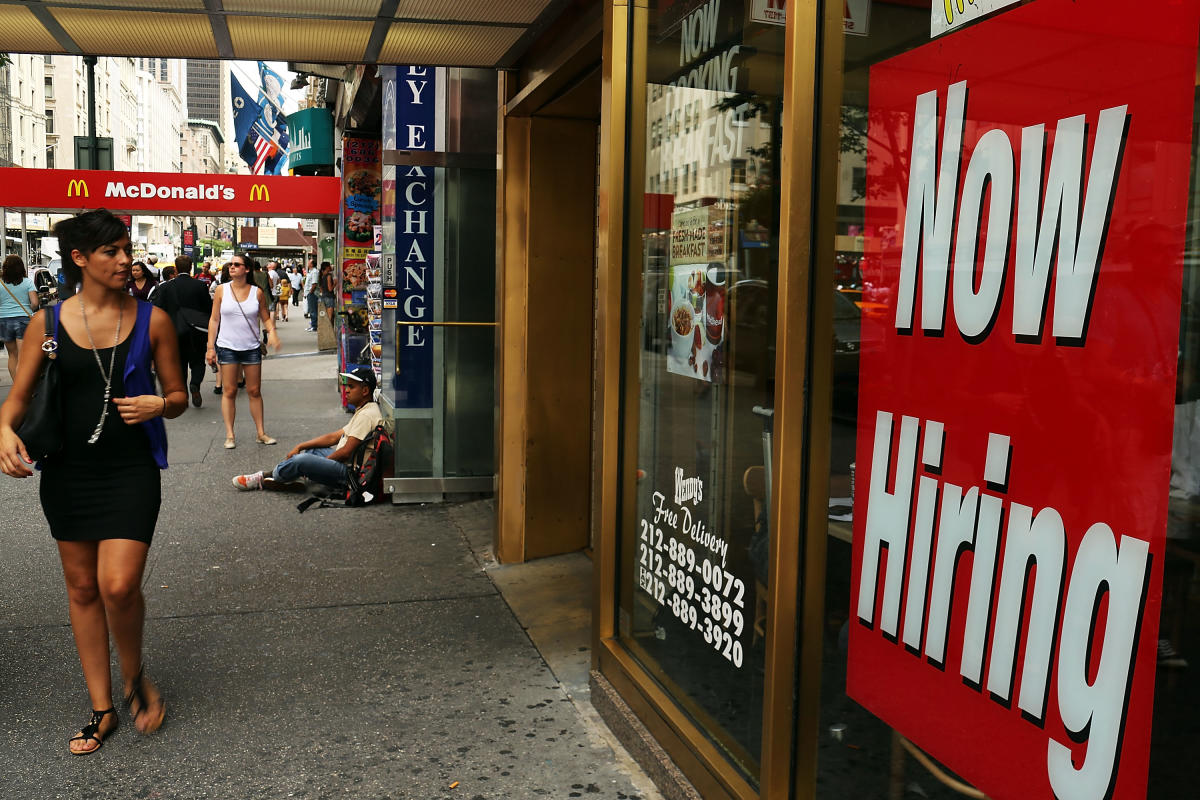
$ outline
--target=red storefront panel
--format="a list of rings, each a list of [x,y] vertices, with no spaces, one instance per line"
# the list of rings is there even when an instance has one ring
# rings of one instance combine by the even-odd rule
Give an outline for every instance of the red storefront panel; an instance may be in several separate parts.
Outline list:
[[[0,172],[0,202],[6,208],[72,212],[103,207],[115,212],[160,213],[235,214],[247,216],[336,216],[341,206],[341,180],[335,177],[296,177],[205,174],[2,168]]]
[[[873,295],[886,309],[863,319],[848,694],[993,798],[1134,798],[1146,790],[1165,538],[1196,56],[1197,3],[1154,4],[1153,11],[1129,0],[1036,0],[884,62],[871,70],[866,228],[881,242]]]

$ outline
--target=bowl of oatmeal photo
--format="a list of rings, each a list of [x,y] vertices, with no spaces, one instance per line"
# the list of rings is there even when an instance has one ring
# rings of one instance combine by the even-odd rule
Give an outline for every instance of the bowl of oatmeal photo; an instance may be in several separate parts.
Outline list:
[[[671,329],[670,335],[672,355],[676,358],[684,361],[688,360],[694,346],[695,335],[698,330],[695,307],[686,300],[682,302],[675,302],[672,306],[669,317],[669,321]]]

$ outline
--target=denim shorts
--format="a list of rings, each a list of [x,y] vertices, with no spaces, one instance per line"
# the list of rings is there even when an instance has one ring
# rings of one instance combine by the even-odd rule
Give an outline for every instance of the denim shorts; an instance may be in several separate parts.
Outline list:
[[[6,342],[17,341],[21,339],[30,318],[23,316],[17,317],[8,317],[0,318],[0,342]]]
[[[262,360],[262,355],[261,348],[257,347],[250,350],[239,351],[218,346],[216,348],[219,364],[224,365],[230,364],[253,365],[261,364]]]

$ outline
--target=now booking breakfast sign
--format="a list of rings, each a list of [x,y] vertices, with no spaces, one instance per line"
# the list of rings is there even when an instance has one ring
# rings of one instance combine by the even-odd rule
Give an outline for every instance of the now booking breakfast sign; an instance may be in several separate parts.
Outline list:
[[[1151,16],[1130,0],[1037,0],[962,29],[871,68],[865,231],[878,256],[873,295],[885,299],[884,311],[864,316],[860,387],[847,690],[850,696],[992,798],[1125,799],[1146,796],[1165,540],[1198,22],[1196,4],[1160,4]]]

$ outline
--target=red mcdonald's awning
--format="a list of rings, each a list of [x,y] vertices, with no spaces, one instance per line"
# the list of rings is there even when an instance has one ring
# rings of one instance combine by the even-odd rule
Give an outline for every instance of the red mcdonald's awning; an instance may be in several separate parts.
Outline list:
[[[80,170],[26,169],[26,168],[0,168],[0,206],[9,209],[72,213],[101,207],[123,213],[234,215],[268,217],[337,217],[341,204],[341,179],[336,177],[257,176],[225,174],[151,173]]]

